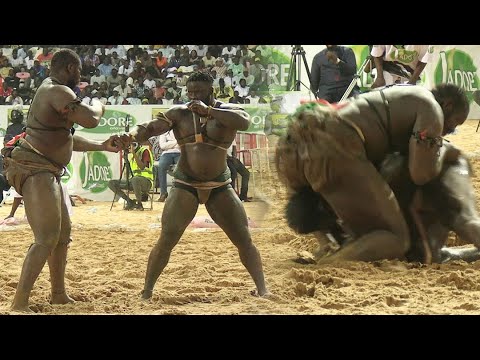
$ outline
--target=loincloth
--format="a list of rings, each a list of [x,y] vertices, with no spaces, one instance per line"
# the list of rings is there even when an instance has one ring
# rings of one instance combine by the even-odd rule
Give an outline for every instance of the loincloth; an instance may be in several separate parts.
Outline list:
[[[20,144],[12,152],[11,157],[5,159],[6,164],[8,164],[5,173],[8,181],[11,186],[13,186],[18,194],[22,195],[22,186],[29,177],[43,172],[52,173],[60,183],[60,178],[64,172],[64,168],[48,159],[36,151],[23,139],[21,139]]]
[[[225,171],[214,179],[207,181],[200,181],[185,174],[177,166],[173,173],[174,178],[174,182],[173,187],[181,188],[190,192],[197,197],[198,201],[202,204],[207,202],[211,193],[219,192],[227,189],[231,187],[231,174],[229,169],[227,166]]]
[[[275,159],[277,169],[281,181],[293,190],[298,190],[304,187],[312,187],[314,191],[319,192],[323,187],[341,180],[339,178],[341,171],[349,161],[368,161],[364,144],[365,138],[360,128],[355,124],[345,119],[341,119],[334,110],[313,104],[305,106],[295,113],[293,120],[288,126],[286,134],[280,138],[276,148]]]

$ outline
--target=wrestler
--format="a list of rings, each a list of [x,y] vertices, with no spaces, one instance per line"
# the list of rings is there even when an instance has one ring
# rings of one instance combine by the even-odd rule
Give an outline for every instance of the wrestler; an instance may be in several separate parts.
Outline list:
[[[294,193],[307,186],[322,196],[342,223],[342,227],[354,241],[349,241],[334,254],[323,259],[325,263],[349,260],[371,261],[381,259],[403,259],[410,246],[409,229],[392,189],[377,170],[387,154],[397,152],[408,156],[408,170],[413,183],[418,186],[427,183],[440,173],[444,160],[455,161],[459,154],[458,150],[442,146],[442,135],[449,133],[465,121],[469,110],[469,103],[463,90],[454,84],[441,84],[431,91],[418,86],[394,86],[367,93],[348,101],[337,110],[311,103],[301,106],[294,115],[285,135],[278,142],[276,152],[276,164],[280,179]]]
[[[395,194],[410,229],[411,245],[405,257],[409,261],[428,263],[442,263],[453,260],[475,261],[480,259],[480,220],[475,203],[474,191],[471,179],[473,172],[467,157],[462,153],[454,163],[445,162],[440,174],[430,182],[420,187],[416,186],[410,179],[406,157],[395,153],[387,156],[381,167],[380,172]],[[286,215],[289,226],[300,234],[314,233],[319,241],[320,247],[315,255],[319,259],[337,250],[349,241],[355,241],[344,232],[335,213],[320,195],[309,188],[304,188],[291,196],[286,207]],[[446,246],[450,230],[454,232],[465,242],[474,244],[477,248],[451,248]],[[452,146],[446,142],[445,146]]]
[[[46,78],[37,90],[28,114],[25,137],[19,139],[11,153],[11,157],[5,158],[6,176],[9,182],[23,198],[26,214],[35,237],[35,241],[30,247],[25,258],[13,301],[12,311],[32,312],[28,306],[31,291],[36,280],[47,261],[49,266],[51,286],[51,304],[65,304],[73,301],[66,292],[64,279],[68,245],[70,241],[71,226],[68,212],[63,196],[60,178],[72,155],[72,151],[102,150],[116,152],[120,150],[116,145],[119,136],[112,136],[103,142],[88,140],[74,134],[73,124],[78,124],[86,128],[92,128],[97,126],[104,111],[104,107],[99,101],[93,100],[91,106],[81,102],[72,90],[80,80],[81,62],[77,54],[70,49],[61,49],[52,56],[50,77]]]
[[[230,184],[230,174],[226,161],[227,149],[235,138],[237,130],[246,130],[249,125],[249,115],[239,107],[218,101],[213,98],[213,80],[208,73],[196,72],[189,77],[186,84],[190,103],[176,106],[164,113],[159,113],[156,119],[140,125],[130,133],[130,138],[121,137],[124,142],[133,141],[142,142],[153,136],[163,134],[172,128],[181,150],[181,155],[174,174],[174,184],[165,204],[162,215],[162,228],[160,236],[149,256],[142,298],[147,299],[151,297],[155,283],[167,264],[172,250],[195,215],[199,204],[204,204],[212,219],[221,227],[238,250],[241,261],[253,279],[256,286],[256,292],[260,297],[269,294],[265,283],[260,254],[252,241],[248,226],[247,216],[241,202]]]

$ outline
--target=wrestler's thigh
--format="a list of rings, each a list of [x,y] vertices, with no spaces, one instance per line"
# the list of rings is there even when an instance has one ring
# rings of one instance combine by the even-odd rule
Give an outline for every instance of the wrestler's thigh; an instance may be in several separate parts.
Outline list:
[[[53,174],[45,172],[34,175],[27,178],[22,188],[25,211],[30,225],[37,241],[58,241],[61,224],[62,191],[60,185]]]
[[[212,194],[206,204],[206,208],[212,219],[226,234],[235,245],[245,241],[251,241],[248,228],[248,219],[242,203],[233,189],[229,187],[228,189]]]
[[[193,219],[197,211],[199,202],[195,195],[184,189],[175,187],[172,187],[166,200],[165,203],[162,214],[162,231],[183,231]]]
[[[461,226],[462,223],[466,221],[472,220],[478,217],[476,206],[476,198],[468,166],[464,160],[457,165],[450,166],[443,174],[441,180],[443,187],[441,196],[446,198],[445,202],[458,204],[459,208],[458,214],[455,214],[454,225]]]
[[[320,192],[337,214],[353,232],[357,237],[376,230],[386,230],[402,237],[409,238],[407,225],[394,194],[389,186],[370,162],[344,159],[340,164],[331,164],[335,179]]]

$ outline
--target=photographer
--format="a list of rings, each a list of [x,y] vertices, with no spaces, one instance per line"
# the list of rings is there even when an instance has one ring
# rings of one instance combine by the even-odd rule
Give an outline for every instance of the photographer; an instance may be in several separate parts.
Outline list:
[[[320,99],[324,99],[331,103],[339,102],[352,81],[357,71],[356,58],[353,50],[345,46],[337,45],[326,45],[326,48],[316,54],[312,62],[311,79],[311,90]],[[355,87],[348,97],[354,96],[359,94],[358,86]]]
[[[129,166],[125,167],[125,180],[110,180],[108,186],[114,193],[124,199],[127,203],[124,209],[126,210],[130,210],[134,209],[143,211],[142,198],[143,194],[147,194],[153,185],[153,156],[148,146],[142,146],[137,142],[132,142],[129,149],[129,152],[124,161],[128,161]],[[127,190],[133,190],[135,195],[136,201],[132,200],[123,190]],[[148,141],[144,143],[148,145]]]

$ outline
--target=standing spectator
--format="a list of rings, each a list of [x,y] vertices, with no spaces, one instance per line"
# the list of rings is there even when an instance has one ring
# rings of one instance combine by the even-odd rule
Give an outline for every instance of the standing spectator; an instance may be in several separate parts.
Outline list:
[[[348,47],[339,45],[326,45],[326,48],[316,54],[312,62],[311,79],[311,90],[318,98],[326,100],[332,103],[340,101],[342,97],[352,81],[356,72],[356,59],[353,50]],[[360,92],[357,85],[348,96],[355,96]]]
[[[168,196],[167,187],[167,173],[171,166],[177,164],[179,160],[180,156],[180,148],[171,129],[165,133],[159,136],[159,141],[160,149],[163,151],[158,159],[158,175],[160,191],[160,196],[158,200],[160,202],[164,202]]]

